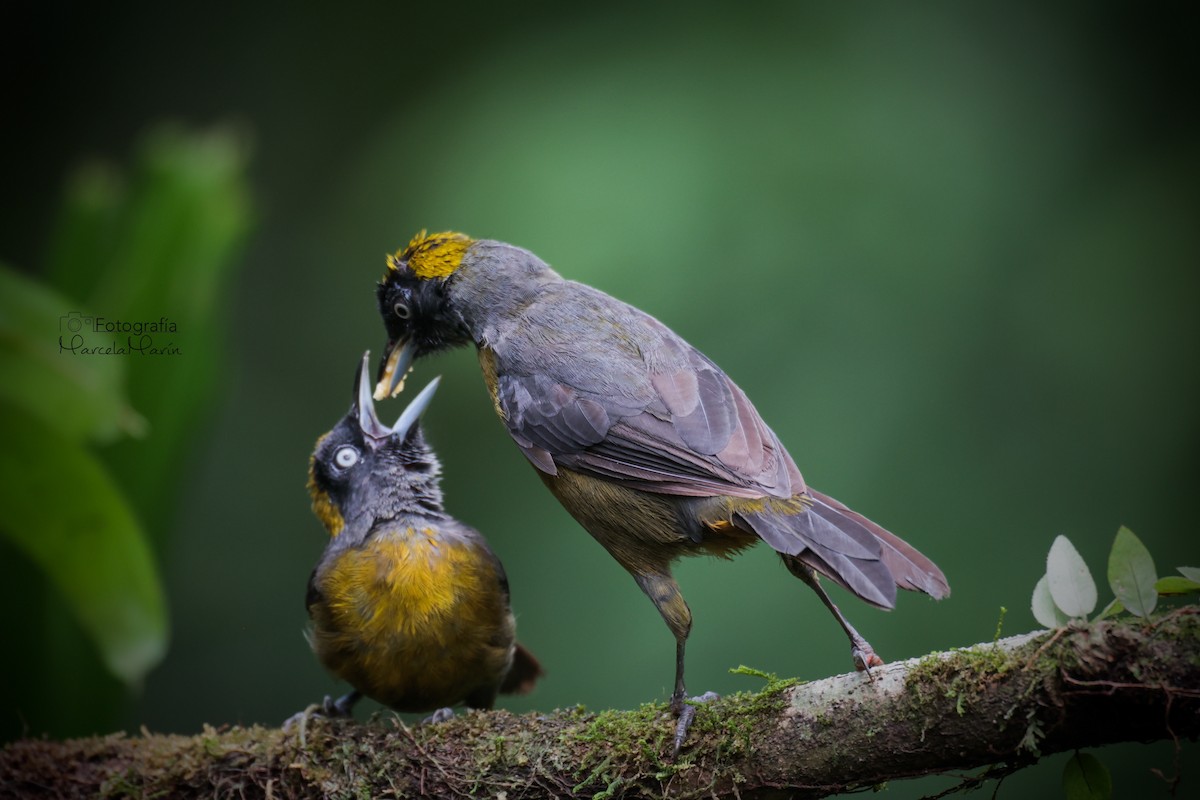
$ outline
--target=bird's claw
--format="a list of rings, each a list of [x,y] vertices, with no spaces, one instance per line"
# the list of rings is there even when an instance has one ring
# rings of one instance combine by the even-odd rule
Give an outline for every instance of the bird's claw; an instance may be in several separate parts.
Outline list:
[[[871,645],[864,640],[853,643],[851,650],[852,657],[856,670],[861,672],[866,671],[869,678],[873,679],[870,669],[884,666],[885,662],[877,655]]]
[[[314,716],[320,716],[324,705],[315,703],[310,705],[303,710],[289,717],[283,722],[281,727],[284,732],[289,733],[299,726],[302,736],[308,721]]]
[[[282,729],[285,733],[289,733],[294,729],[298,730],[302,745],[305,743],[308,724],[313,718],[349,718],[352,714],[353,705],[357,698],[351,693],[334,700],[331,696],[325,696],[322,702],[311,704],[303,710],[285,720],[282,725]]]
[[[719,699],[719,694],[710,691],[686,701],[681,698],[673,697],[671,704],[672,710],[678,717],[673,743],[672,761],[677,757],[685,741],[690,727],[695,717],[698,705]]]
[[[427,717],[422,720],[422,724],[433,724],[445,722],[455,717],[455,711],[449,707],[444,707],[437,710]]]

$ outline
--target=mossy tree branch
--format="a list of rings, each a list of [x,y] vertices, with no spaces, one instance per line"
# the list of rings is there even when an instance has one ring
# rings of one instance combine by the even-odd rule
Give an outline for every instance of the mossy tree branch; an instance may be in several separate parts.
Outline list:
[[[1200,610],[1189,606],[1150,620],[1112,621],[1023,635],[889,665],[873,675],[843,675],[815,682],[771,681],[762,693],[724,698],[700,707],[687,747],[675,764],[668,761],[673,724],[659,704],[628,712],[560,711],[550,715],[468,714],[444,724],[408,729],[397,722],[371,724],[313,719],[301,731],[260,728],[207,729],[198,736],[113,736],[64,742],[21,741],[0,750],[0,795],[63,797],[82,796],[289,797],[418,795],[531,797],[535,796],[820,797],[900,778],[994,765],[1021,766],[1053,752],[1120,742],[1191,738],[1200,736]]]

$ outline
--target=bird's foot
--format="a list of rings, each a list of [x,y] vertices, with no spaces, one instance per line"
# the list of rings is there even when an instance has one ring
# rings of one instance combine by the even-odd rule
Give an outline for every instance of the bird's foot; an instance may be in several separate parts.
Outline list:
[[[671,702],[671,710],[677,717],[676,729],[673,742],[672,761],[677,757],[685,741],[690,727],[695,717],[698,705],[718,699],[719,694],[709,691],[702,695],[685,700],[682,696],[673,696]]]
[[[289,733],[298,727],[302,736],[309,720],[314,716],[320,716],[323,709],[323,705],[318,703],[308,705],[304,710],[289,717],[282,723],[282,729],[285,733]]]
[[[282,728],[285,733],[290,732],[294,729],[298,730],[303,745],[305,740],[308,723],[314,718],[349,718],[352,714],[353,705],[357,701],[358,697],[354,691],[335,700],[327,695],[322,702],[311,704],[302,711],[291,716],[283,722]]]
[[[422,724],[433,724],[445,722],[455,717],[455,711],[449,707],[444,707],[437,710],[429,716],[422,720]]]
[[[866,671],[869,678],[873,679],[871,668],[884,666],[885,662],[878,656],[870,644],[864,639],[859,638],[852,642],[851,655],[857,671]]]

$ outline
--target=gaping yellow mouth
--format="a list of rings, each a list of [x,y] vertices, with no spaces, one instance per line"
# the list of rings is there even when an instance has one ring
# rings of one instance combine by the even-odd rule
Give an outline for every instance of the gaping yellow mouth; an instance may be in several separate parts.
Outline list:
[[[391,349],[387,356],[382,372],[375,388],[373,396],[376,401],[380,401],[390,397],[395,397],[403,391],[405,380],[412,371],[413,353],[413,346],[408,342],[402,341],[397,343]]]

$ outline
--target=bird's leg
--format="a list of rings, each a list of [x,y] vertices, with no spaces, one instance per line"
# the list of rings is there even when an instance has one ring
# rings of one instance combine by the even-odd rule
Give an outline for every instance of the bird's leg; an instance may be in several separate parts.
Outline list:
[[[677,719],[672,758],[677,756],[683,744],[696,713],[696,703],[706,702],[717,697],[715,693],[709,692],[688,702],[685,683],[685,648],[691,625],[691,614],[675,579],[666,571],[653,573],[634,573],[635,579],[644,592],[657,607],[676,639],[676,665],[675,684],[670,703],[670,709]]]
[[[867,671],[870,678],[870,668],[883,666],[884,662],[875,652],[872,646],[857,631],[843,615],[820,584],[816,572],[811,568],[795,559],[784,559],[788,569],[813,589],[821,600],[832,613],[850,640],[852,657],[857,671]]]
[[[356,690],[352,690],[335,701],[329,696],[325,696],[322,706],[322,714],[328,717],[348,717],[352,716],[353,708],[357,702],[361,699],[362,694]]]
[[[685,668],[685,648],[691,625],[691,615],[690,610],[683,598],[677,583],[666,570],[659,572],[633,572],[635,581],[659,611],[676,640],[676,667],[674,691],[671,698],[671,711],[678,716],[683,711],[686,694],[684,674]]]
[[[686,688],[684,674],[685,662],[686,633],[683,638],[676,637],[676,665],[674,689],[670,702],[670,707],[673,714],[680,716],[685,709]]]

